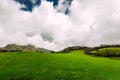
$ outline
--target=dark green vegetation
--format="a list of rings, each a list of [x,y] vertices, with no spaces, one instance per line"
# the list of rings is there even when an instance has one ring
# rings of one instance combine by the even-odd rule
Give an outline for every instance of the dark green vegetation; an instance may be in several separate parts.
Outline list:
[[[105,47],[97,47],[86,50],[85,51],[86,54],[98,56],[107,57],[111,57],[115,58],[118,57],[119,59],[120,55],[120,46],[107,46]]]
[[[110,47],[112,48],[104,48],[92,51],[91,53],[95,55],[109,57],[120,57],[120,48],[116,47],[117,48],[113,47]]]
[[[118,60],[113,60],[108,58],[94,57],[84,54],[84,52],[79,50],[75,51],[72,51],[68,54],[52,54],[33,52],[12,52],[0,53],[0,80],[120,80],[120,61]]]

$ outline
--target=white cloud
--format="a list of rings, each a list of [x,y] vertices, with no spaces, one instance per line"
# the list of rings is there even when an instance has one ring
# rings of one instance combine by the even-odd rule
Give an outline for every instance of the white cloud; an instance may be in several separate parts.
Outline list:
[[[13,1],[11,0],[0,0],[1,5],[0,6],[0,46],[4,46],[8,44],[14,43],[19,44],[32,44],[38,46],[36,47],[41,47],[54,50],[58,50],[68,46],[84,45],[85,46],[94,46],[102,44],[119,44],[120,42],[120,22],[119,24],[120,18],[120,1],[118,0],[74,0],[69,8],[71,11],[69,15],[66,15],[62,13],[59,13],[53,8],[52,3],[42,0],[41,6],[34,8],[34,9],[31,13],[23,11],[19,9],[21,6]],[[65,8],[64,6],[59,4],[58,10],[59,9],[64,12]]]

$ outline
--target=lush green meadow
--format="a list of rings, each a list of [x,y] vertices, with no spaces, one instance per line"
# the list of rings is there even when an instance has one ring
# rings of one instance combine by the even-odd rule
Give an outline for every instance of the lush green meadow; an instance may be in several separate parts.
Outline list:
[[[87,55],[83,53],[85,52],[77,50],[79,51],[73,51],[69,53],[65,53],[61,54],[62,53],[56,54],[58,53],[52,54],[45,53],[29,52],[12,52],[0,53],[0,80],[120,80],[120,60],[115,60],[107,58],[99,57],[95,57],[88,55]]]

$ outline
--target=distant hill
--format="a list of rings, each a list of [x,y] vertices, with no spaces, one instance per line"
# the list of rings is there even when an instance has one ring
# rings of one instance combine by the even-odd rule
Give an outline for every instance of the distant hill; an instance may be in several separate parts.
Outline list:
[[[30,45],[18,45],[14,44],[10,44],[6,46],[2,49],[9,51],[7,52],[14,51],[24,51],[22,52],[27,51],[35,52],[36,51],[36,47],[32,45],[28,44]]]
[[[22,45],[12,44],[8,44],[7,46],[0,48],[0,52],[46,52],[50,53],[54,51],[50,50],[49,50],[42,48],[36,48],[35,46],[28,44],[30,45]]]
[[[78,46],[68,47],[64,49],[57,52],[50,50],[42,48],[36,48],[35,46],[28,44],[30,45],[22,45],[12,44],[8,44],[7,46],[0,48],[0,52],[38,52],[53,53],[68,53],[75,50],[83,50],[86,54],[98,56],[111,57],[120,57],[120,45],[116,44],[118,45],[104,45],[93,47]]]
[[[54,51],[42,48],[37,48],[37,52],[42,52],[53,53]]]

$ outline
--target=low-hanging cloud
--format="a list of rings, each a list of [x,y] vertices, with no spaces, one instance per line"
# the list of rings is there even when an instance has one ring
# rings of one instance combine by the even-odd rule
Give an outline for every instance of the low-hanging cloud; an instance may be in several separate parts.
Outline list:
[[[36,6],[31,13],[29,12],[22,11],[21,12],[20,7],[24,5],[19,4],[14,1],[10,0],[0,0],[1,5],[0,6],[0,46],[4,46],[8,44],[14,44],[12,43],[25,45],[26,44],[32,44],[36,46],[53,50],[59,50],[69,46],[78,46],[76,45],[85,46],[96,46],[102,44],[119,44],[120,42],[120,0],[73,0],[71,6],[65,6],[61,5],[61,2],[66,0],[61,0],[61,1],[58,6],[59,7],[54,8],[51,3],[44,0],[41,1],[41,6]],[[64,12],[66,8],[69,8],[70,12],[67,16],[65,14],[61,12],[61,13],[56,10],[57,9]]]

